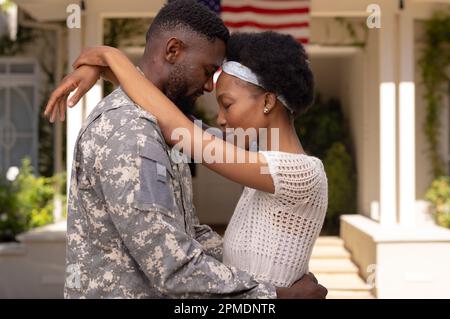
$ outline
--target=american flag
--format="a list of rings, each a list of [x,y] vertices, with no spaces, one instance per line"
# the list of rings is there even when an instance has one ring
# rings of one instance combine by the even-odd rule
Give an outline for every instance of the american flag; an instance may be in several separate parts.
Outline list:
[[[306,44],[309,42],[309,22],[310,0],[214,0],[197,0],[221,16],[226,26],[233,32],[237,31],[244,32],[260,32],[270,30],[291,35],[301,43]]]

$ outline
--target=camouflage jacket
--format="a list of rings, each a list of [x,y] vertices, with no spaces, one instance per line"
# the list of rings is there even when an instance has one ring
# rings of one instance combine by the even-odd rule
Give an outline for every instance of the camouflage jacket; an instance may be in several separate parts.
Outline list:
[[[89,116],[78,137],[75,150],[68,207],[67,252],[67,268],[65,290],[65,298],[276,298],[275,287],[269,284],[258,282],[247,273],[221,263],[222,239],[206,225],[200,225],[193,205],[192,182],[188,164],[174,161],[163,139],[155,118],[133,103],[125,93],[119,88],[100,102]]]

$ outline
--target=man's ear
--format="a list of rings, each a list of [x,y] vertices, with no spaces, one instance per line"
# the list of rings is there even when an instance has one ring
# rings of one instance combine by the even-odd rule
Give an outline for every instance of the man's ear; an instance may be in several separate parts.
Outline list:
[[[180,56],[182,52],[185,48],[185,44],[180,39],[173,37],[167,41],[165,54],[165,58],[168,63],[173,64],[176,62],[176,61]]]

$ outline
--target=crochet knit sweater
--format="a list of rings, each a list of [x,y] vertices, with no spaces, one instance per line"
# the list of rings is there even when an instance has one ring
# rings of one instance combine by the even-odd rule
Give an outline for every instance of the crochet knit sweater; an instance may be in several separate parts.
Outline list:
[[[326,212],[328,200],[327,179],[322,162],[318,158],[301,154],[296,154],[274,151],[261,151],[268,163],[268,168],[273,180],[275,190],[273,194],[245,187],[224,236],[223,263],[247,271],[259,280],[269,282],[278,287],[288,287],[308,272],[308,265],[314,244],[321,230]]]

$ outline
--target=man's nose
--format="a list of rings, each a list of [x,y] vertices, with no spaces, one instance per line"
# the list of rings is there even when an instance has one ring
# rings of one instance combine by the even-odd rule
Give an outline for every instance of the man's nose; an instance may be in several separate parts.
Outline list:
[[[213,77],[211,76],[204,85],[204,91],[208,92],[212,92],[214,88]]]

